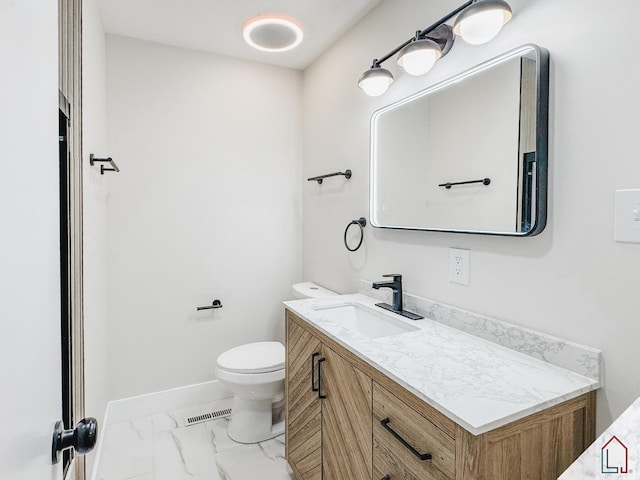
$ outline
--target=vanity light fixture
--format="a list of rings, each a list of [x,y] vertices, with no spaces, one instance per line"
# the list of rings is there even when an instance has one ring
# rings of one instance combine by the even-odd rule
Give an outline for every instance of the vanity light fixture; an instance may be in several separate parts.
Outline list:
[[[358,81],[358,85],[368,96],[379,96],[385,93],[394,80],[392,73],[388,70],[381,67],[377,59],[374,59],[371,67],[361,75]]]
[[[423,40],[419,38],[419,32],[417,32],[415,40],[401,50],[398,55],[397,63],[404,68],[407,73],[416,76],[422,75],[428,72],[442,55],[441,47],[432,40],[424,38]]]
[[[503,25],[511,19],[512,13],[510,6],[503,0],[484,0],[475,3],[466,8],[456,19],[453,30],[456,35],[460,35],[466,42],[475,45],[483,44],[488,42],[497,36]]]
[[[453,45],[456,36],[460,36],[469,43],[475,45],[488,42],[498,34],[504,24],[511,20],[512,12],[510,6],[503,0],[470,0],[465,3],[435,23],[421,31],[417,31],[414,36],[379,59],[374,59],[371,67],[361,75],[358,81],[358,85],[368,96],[379,96],[386,92],[394,79],[393,75],[389,70],[382,68],[381,64],[398,53],[397,63],[408,73],[412,75],[421,75],[427,73],[434,65],[437,60],[447,54]],[[453,27],[445,23],[458,14]]]
[[[303,41],[303,31],[300,26],[293,18],[277,14],[265,14],[253,17],[246,21],[242,28],[243,36],[246,42],[252,47],[265,52],[281,52],[290,50],[298,46]]]

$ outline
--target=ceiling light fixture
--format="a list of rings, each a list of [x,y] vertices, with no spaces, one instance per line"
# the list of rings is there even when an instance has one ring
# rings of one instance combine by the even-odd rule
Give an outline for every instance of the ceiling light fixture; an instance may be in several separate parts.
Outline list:
[[[245,22],[242,28],[243,36],[246,42],[252,47],[262,51],[271,52],[281,52],[290,50],[298,46],[303,41],[303,30],[293,18],[277,14],[267,14],[253,17]]]
[[[374,96],[382,95],[393,81],[393,75],[389,70],[382,68],[381,64],[398,53],[397,63],[408,73],[412,75],[421,75],[426,73],[434,66],[435,62],[449,52],[457,35],[461,36],[464,40],[471,44],[480,44],[488,42],[498,34],[504,24],[508,22],[512,16],[511,7],[503,0],[470,0],[427,28],[416,32],[415,36],[403,43],[381,58],[373,60],[372,67],[361,75],[358,81],[358,85],[367,95]],[[453,28],[445,23],[458,14]]]

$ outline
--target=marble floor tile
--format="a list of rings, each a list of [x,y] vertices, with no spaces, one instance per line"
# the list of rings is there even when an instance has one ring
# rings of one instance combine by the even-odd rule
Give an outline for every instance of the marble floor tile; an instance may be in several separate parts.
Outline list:
[[[232,440],[227,433],[227,427],[229,422],[229,418],[220,418],[203,424],[208,432],[214,447],[216,454],[233,448],[237,448],[240,444]]]
[[[201,480],[226,480],[219,475],[215,459],[215,450],[208,431],[202,423],[192,426],[170,430],[154,434],[154,480],[190,480],[194,479]]]
[[[105,431],[104,443],[102,450],[101,471],[98,477],[101,480],[124,480],[147,474],[153,473],[153,445],[151,417],[108,425]]]
[[[185,416],[213,411],[220,407],[213,404],[208,404],[178,411],[172,411],[131,421],[107,425],[99,473],[95,478],[101,480],[293,480],[293,475],[284,457],[284,435],[255,445],[245,445],[237,443],[230,439],[226,431],[229,419],[222,418],[186,427],[182,426]]]
[[[242,445],[230,450],[217,454],[215,458],[219,469],[224,476],[223,480],[251,480],[255,479],[268,480],[293,480],[294,478],[284,458],[284,446],[283,439],[275,439],[256,445]]]
[[[180,426],[178,418],[171,412],[167,412],[154,415],[151,417],[152,425],[152,429],[154,434],[172,430],[177,428]]]

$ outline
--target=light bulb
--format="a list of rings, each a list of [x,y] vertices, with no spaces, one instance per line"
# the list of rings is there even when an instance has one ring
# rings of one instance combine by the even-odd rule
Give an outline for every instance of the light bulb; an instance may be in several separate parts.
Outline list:
[[[468,43],[475,45],[483,44],[488,42],[497,36],[504,24],[509,21],[512,15],[511,9],[507,3],[501,0],[481,0],[471,5],[460,14],[456,20],[454,28],[454,33],[461,36]]]
[[[362,74],[358,81],[358,85],[368,96],[379,96],[385,93],[393,81],[394,80],[393,76],[389,70],[377,66],[371,68]]]
[[[433,67],[435,63],[441,56],[441,50],[438,44],[431,40],[425,39],[414,41],[405,47],[399,52],[398,59],[398,64],[403,67],[406,72],[416,76],[425,74]]]

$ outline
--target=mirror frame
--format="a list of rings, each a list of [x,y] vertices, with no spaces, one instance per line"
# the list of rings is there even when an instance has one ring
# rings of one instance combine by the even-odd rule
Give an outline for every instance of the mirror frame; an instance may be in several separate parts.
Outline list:
[[[545,49],[534,44],[526,44],[464,71],[450,78],[435,84],[414,94],[375,111],[372,116],[370,125],[369,186],[369,213],[371,225],[377,228],[458,233],[504,236],[525,237],[537,235],[543,231],[547,222],[548,164],[548,127],[549,105],[549,52]],[[429,94],[472,75],[519,53],[523,54],[528,51],[536,52],[536,130],[535,134],[536,154],[535,170],[536,174],[535,205],[535,222],[527,232],[504,232],[473,230],[446,229],[381,225],[376,222],[374,200],[374,187],[376,182],[375,163],[375,142],[377,131],[376,121],[381,114]]]

